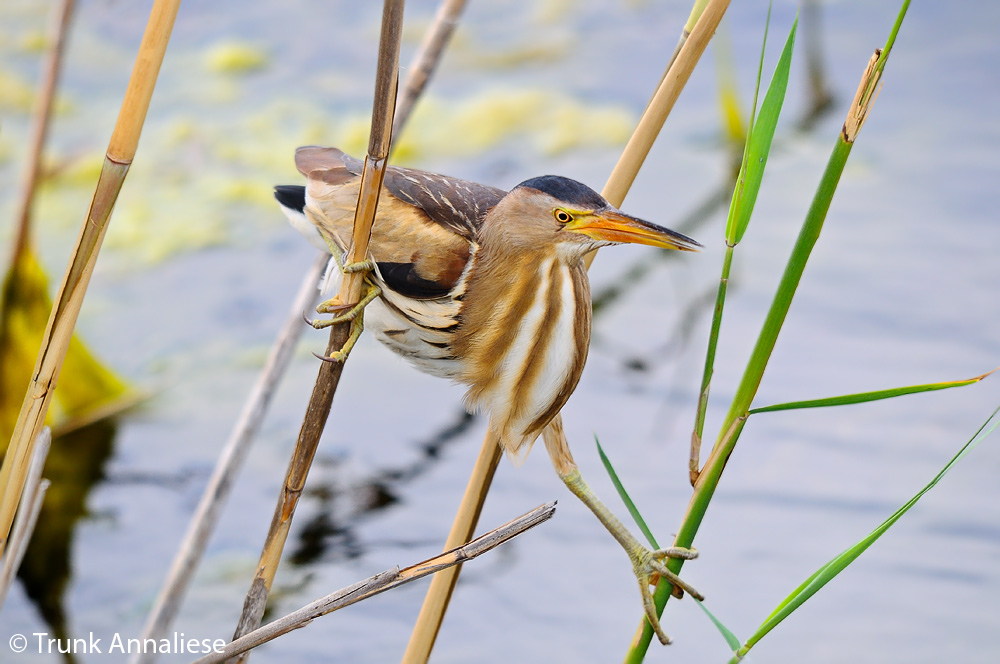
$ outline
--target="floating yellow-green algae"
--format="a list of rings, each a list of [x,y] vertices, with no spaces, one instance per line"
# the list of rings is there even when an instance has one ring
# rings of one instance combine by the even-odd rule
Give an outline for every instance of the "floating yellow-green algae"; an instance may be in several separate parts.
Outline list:
[[[49,44],[49,40],[43,31],[39,30],[31,30],[22,35],[18,44],[18,48],[26,53],[35,54],[40,54],[44,53]]]
[[[34,90],[30,83],[23,78],[11,72],[0,69],[0,110],[26,112],[31,110],[34,98]]]
[[[578,149],[621,145],[627,140],[634,125],[634,115],[622,105],[589,103],[583,100],[566,96],[555,98],[544,90],[532,88],[491,88],[462,99],[446,100],[429,95],[416,105],[410,125],[396,143],[397,155],[416,161],[425,156],[472,156],[512,139],[522,139],[539,153],[552,155]],[[339,147],[357,155],[365,149],[367,138],[367,118],[361,114],[343,122],[338,135],[343,138]]]
[[[257,46],[244,42],[229,41],[219,43],[213,46],[206,52],[205,61],[207,67],[211,72],[227,74],[243,74],[263,70],[267,65],[269,60],[265,51]]]

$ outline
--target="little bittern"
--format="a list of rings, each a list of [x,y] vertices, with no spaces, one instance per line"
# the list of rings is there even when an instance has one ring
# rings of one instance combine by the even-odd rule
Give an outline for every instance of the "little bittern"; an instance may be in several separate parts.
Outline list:
[[[584,257],[590,251],[609,244],[632,243],[692,251],[701,245],[688,237],[622,213],[592,189],[571,179],[548,175],[524,181],[509,191],[413,169],[390,167],[386,170],[369,248],[371,258],[365,324],[378,340],[428,373],[467,384],[466,406],[488,412],[491,432],[510,456],[522,457],[565,404],[580,378],[588,352],[592,309]],[[318,246],[333,253],[342,267],[351,240],[354,213],[359,197],[362,163],[334,148],[304,147],[296,151],[296,164],[308,185],[276,187],[276,197],[293,225]],[[664,643],[648,587],[657,574],[697,597],[701,596],[664,566],[664,557],[694,558],[696,552],[686,549],[648,550],[619,522],[584,483],[565,445],[550,441],[548,431],[544,440],[557,471],[572,492],[580,497],[624,546],[639,578],[646,615]],[[343,305],[325,303],[316,310],[327,313],[343,310]],[[360,332],[360,309],[339,318],[353,317]],[[309,321],[318,328],[330,321]]]

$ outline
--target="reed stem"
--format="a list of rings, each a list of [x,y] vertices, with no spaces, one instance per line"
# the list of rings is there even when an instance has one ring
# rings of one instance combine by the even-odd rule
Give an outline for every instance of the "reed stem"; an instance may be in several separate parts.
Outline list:
[[[44,497],[50,483],[41,477],[51,444],[51,430],[44,426],[36,442],[23,490],[20,506],[11,534],[10,547],[0,566],[0,607],[3,606],[11,585],[25,554],[40,513]]]
[[[179,0],[155,0],[142,41],[90,207],[55,299],[32,375],[0,474],[0,557],[3,552],[24,483],[35,440],[43,424],[109,221],[112,210],[135,153],[148,107],[179,5]]]
[[[808,260],[822,229],[836,189],[857,135],[863,125],[877,92],[877,87],[886,59],[909,3],[907,0],[903,5],[885,48],[875,51],[866,68],[842,129],[837,139],[794,246],[738,388],[720,431],[720,435],[695,485],[695,489],[672,546],[691,547],[726,464],[733,451],[749,415],[749,409]],[[643,659],[653,636],[653,629],[643,619],[626,656],[625,663],[637,664]],[[671,585],[661,580],[653,594],[657,612],[661,613],[671,595]],[[679,559],[669,559],[667,567],[675,573],[679,573],[684,561]]]
[[[440,62],[441,56],[451,39],[461,14],[466,4],[466,0],[442,0],[431,27],[425,36],[418,51],[410,65],[408,74],[398,100],[392,131],[393,135],[398,137],[414,106]]]
[[[259,627],[296,507],[319,443],[343,369],[344,362],[322,362],[270,527],[234,637],[234,641]],[[403,0],[385,0],[384,4],[369,147],[365,161],[353,231],[353,244],[347,255],[347,262],[356,263],[365,260],[374,217],[391,141],[392,122],[398,81],[398,64],[404,4]],[[365,274],[349,273],[344,276],[339,296],[342,302],[359,302],[364,284]],[[352,322],[331,326],[327,355],[331,355],[345,346],[351,334]],[[244,653],[237,661],[244,662],[249,654]]]
[[[620,206],[662,126],[728,6],[730,0],[711,0],[707,5],[684,43],[648,105],[602,192],[605,198],[614,205]],[[471,539],[501,456],[500,445],[487,433],[454,520],[445,548],[458,546]],[[402,661],[405,664],[423,664],[429,658],[461,569],[455,567],[433,577]],[[557,415],[550,425],[562,437],[561,416]],[[594,256],[594,251],[587,256],[586,263],[589,268]]]
[[[282,635],[305,626],[315,619],[324,615],[431,574],[436,574],[486,553],[531,528],[548,520],[555,513],[555,503],[547,503],[487,533],[466,545],[448,551],[421,562],[402,569],[397,567],[375,575],[317,600],[250,633],[228,644],[222,652],[212,654],[197,660],[194,664],[213,664],[247,651]]]
[[[28,155],[18,208],[17,221],[17,229],[10,264],[16,265],[21,254],[29,243],[32,212],[36,190],[41,179],[41,162],[50,124],[55,93],[61,71],[63,58],[68,37],[69,28],[76,0],[63,0],[55,16],[50,36],[51,44],[47,55],[42,82],[33,113],[34,123],[30,140]]]

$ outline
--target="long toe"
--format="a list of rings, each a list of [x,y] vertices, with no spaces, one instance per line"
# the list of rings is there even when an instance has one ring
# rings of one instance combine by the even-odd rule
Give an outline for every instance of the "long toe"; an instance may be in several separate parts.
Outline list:
[[[703,601],[704,597],[701,593],[671,570],[660,560],[653,558],[650,562],[650,567],[663,578],[666,578],[674,587],[684,591],[699,601]]]
[[[649,579],[639,579],[640,592],[642,597],[642,601],[646,618],[660,642],[664,645],[668,645],[672,642],[669,637],[663,630],[658,617],[652,595],[649,589],[650,588]]]

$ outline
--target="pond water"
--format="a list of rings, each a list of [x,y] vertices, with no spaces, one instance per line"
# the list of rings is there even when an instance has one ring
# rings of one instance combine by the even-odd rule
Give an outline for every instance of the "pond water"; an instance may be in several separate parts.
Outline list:
[[[183,4],[133,169],[123,190],[78,328],[104,362],[156,396],[118,424],[113,450],[73,532],[70,578],[61,599],[72,636],[137,637],[203,486],[315,251],[286,225],[271,198],[270,185],[300,183],[291,159],[296,146],[320,142],[362,152],[379,24],[379,3],[297,1]],[[857,143],[756,400],[756,405],[970,377],[992,369],[1000,357],[1000,226],[997,222],[999,10],[994,3],[915,3],[902,27],[880,96]],[[706,206],[726,184],[728,153],[720,128],[715,65],[726,66],[725,53],[715,49],[696,71],[623,206],[627,212],[691,233],[707,250],[663,260],[654,250],[627,246],[602,251],[591,272],[595,294],[617,293],[599,309],[587,370],[563,414],[583,476],[623,516],[591,441],[596,433],[659,540],[668,541],[688,502],[687,447],[723,244],[724,206]],[[560,173],[601,188],[662,70],[688,9],[683,2],[549,2],[471,3],[427,97],[399,142],[405,163],[505,187],[540,173]],[[1000,403],[996,377],[974,386],[853,407],[759,415],[749,421],[696,541],[702,558],[685,566],[685,577],[707,595],[707,606],[739,636],[747,637],[785,595],[828,559],[865,535],[928,482]],[[388,567],[417,562],[439,551],[484,433],[485,418],[464,415],[461,388],[421,374],[365,336],[351,358],[274,586],[274,617]],[[858,561],[754,649],[757,662],[996,662],[1000,624],[1000,445],[996,436],[983,444]],[[520,468],[503,461],[480,523],[483,531],[550,500],[560,501],[554,519],[465,568],[435,650],[434,662],[613,661],[621,659],[642,614],[630,566],[619,547],[558,481],[541,447]],[[893,3],[824,2],[816,34],[833,105],[807,124],[806,25],[800,32],[786,105],[751,228],[737,251],[709,410],[709,432],[720,423],[867,59],[886,39],[897,9]],[[49,157],[61,169],[38,203],[37,245],[51,277],[57,280],[82,217],[150,5],[90,0],[78,6]],[[175,628],[196,639],[231,636],[271,515],[326,335],[308,330],[231,497]],[[402,654],[428,582],[421,581],[339,612],[257,650],[253,661],[393,662]],[[29,119],[19,95],[38,78],[37,36],[48,24],[49,3],[12,0],[0,6],[0,214],[11,219]],[[671,601],[662,622],[676,644],[651,650],[647,661],[727,662],[727,646],[695,604]],[[730,46],[745,109],[749,103],[767,7],[735,2],[720,35]],[[21,586],[15,586],[0,617],[0,662],[52,662],[59,655],[7,651],[7,637],[49,630]],[[402,62],[408,62],[434,12],[434,2],[408,2]],[[779,1],[773,9],[767,68],[772,67],[797,5]],[[106,654],[80,656],[79,661],[125,661]]]

